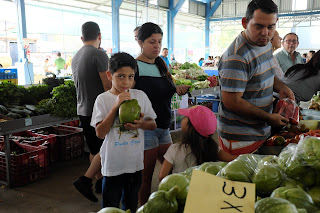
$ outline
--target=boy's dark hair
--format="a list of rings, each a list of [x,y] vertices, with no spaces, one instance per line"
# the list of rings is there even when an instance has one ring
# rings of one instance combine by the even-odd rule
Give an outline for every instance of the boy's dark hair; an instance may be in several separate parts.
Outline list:
[[[163,48],[162,51],[167,50],[169,49],[167,48]]]
[[[61,55],[60,51],[59,53],[58,51],[57,56],[60,57]]]
[[[189,147],[191,149],[191,153],[189,153],[194,155],[196,159],[197,165],[199,165],[205,162],[213,162],[218,161],[218,144],[210,137],[212,136],[206,137],[205,137],[199,134],[195,129],[188,118],[188,128],[187,132],[183,135],[183,138],[179,148],[181,148],[181,146]],[[191,164],[187,166],[191,167]]]
[[[129,54],[124,52],[119,52],[112,55],[109,61],[109,71],[113,74],[119,69],[123,67],[127,67],[127,66],[131,67],[136,73],[137,64],[136,60]]]
[[[306,57],[307,57],[307,53],[303,53],[303,56]]]
[[[283,38],[283,42],[284,42],[286,37],[289,35],[295,35],[297,39],[298,42],[299,40],[299,39],[297,34],[293,32],[289,32],[291,33],[287,33]]]
[[[248,23],[253,17],[253,14],[255,10],[259,9],[263,12],[267,14],[271,14],[273,13],[278,14],[278,6],[271,0],[252,0],[249,4],[246,11],[246,18]]]
[[[94,22],[89,21],[89,22],[84,23],[82,26],[82,34],[83,40],[84,42],[89,41],[96,40],[98,36],[100,33],[100,29],[98,24]]]
[[[134,29],[133,33],[134,32],[140,29],[140,26],[138,26]]]

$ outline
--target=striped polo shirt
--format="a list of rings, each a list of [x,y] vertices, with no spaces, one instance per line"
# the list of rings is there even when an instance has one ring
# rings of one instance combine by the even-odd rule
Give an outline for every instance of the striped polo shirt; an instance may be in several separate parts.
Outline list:
[[[223,55],[220,61],[219,68],[219,80],[221,91],[232,92],[239,92],[243,93],[242,98],[252,104],[269,113],[272,113],[273,87],[275,72],[273,63],[272,50],[270,42],[264,47],[252,46],[248,42],[241,34],[236,38]],[[219,136],[228,140],[249,141],[256,141],[265,140],[270,134],[271,127],[264,121],[242,116],[226,109],[221,101],[219,108],[218,131]]]

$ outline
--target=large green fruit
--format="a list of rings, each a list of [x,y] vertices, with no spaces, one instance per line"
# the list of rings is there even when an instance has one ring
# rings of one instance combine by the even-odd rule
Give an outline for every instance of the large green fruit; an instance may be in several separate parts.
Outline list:
[[[152,193],[149,198],[146,204],[144,204],[143,211],[143,213],[176,213],[178,210],[178,204],[176,198],[176,196],[178,192],[178,187],[175,186],[169,191],[158,190],[158,191]]]
[[[282,174],[277,164],[269,163],[271,162],[264,160],[266,159],[261,159],[263,160],[259,161],[258,165],[254,173],[252,180],[252,182],[256,184],[256,190],[259,192],[266,193],[270,193],[280,185],[283,179]]]
[[[112,207],[107,207],[102,209],[97,213],[128,213],[132,212],[130,210],[124,211],[118,208]]]
[[[315,186],[317,187],[314,187],[309,190],[308,191],[308,192],[316,206],[319,208],[320,208],[320,186]]]
[[[287,147],[280,153],[280,154],[278,158],[278,163],[281,169],[290,177],[296,179],[298,179],[306,173],[308,169],[304,162],[301,154],[297,152],[296,153],[296,149],[297,145],[291,145]]]
[[[144,209],[143,211],[144,207],[144,204],[143,206],[139,207],[136,212],[137,213],[144,213]]]
[[[120,105],[119,110],[119,116],[120,122],[121,124],[132,123],[134,122],[134,120],[140,120],[141,108],[136,99],[130,99],[132,100],[125,101]]]
[[[293,188],[299,187],[303,189],[304,189],[304,184],[301,182],[291,178],[286,177],[288,178],[283,179],[283,180],[280,186],[282,187]]]
[[[171,174],[162,179],[162,180],[159,184],[158,190],[162,190],[167,191],[171,190],[174,186],[178,187],[178,192],[176,198],[179,204],[183,205],[185,202],[187,197],[189,186],[189,180],[184,176],[180,174]]]
[[[300,188],[291,188],[281,187],[276,189],[272,192],[271,197],[282,198],[287,200],[294,204],[297,208],[306,209],[308,213],[312,213],[316,211],[316,208],[312,199],[310,195],[302,189]]]
[[[251,182],[252,180],[252,176],[253,172],[256,167],[258,162],[261,158],[257,156],[252,154],[243,154],[245,155],[241,155],[234,160],[230,162],[223,168],[222,168],[218,174],[218,176],[220,176],[229,180],[244,182]]]
[[[196,169],[196,170],[200,167],[198,166],[193,166],[195,167],[191,167],[187,169],[183,172],[179,173],[180,174],[184,176],[190,181],[191,179],[193,170]]]
[[[303,158],[307,164],[318,171],[320,171],[320,139],[319,139],[315,137],[307,137],[302,143],[301,149],[300,150],[302,154]]]
[[[316,184],[317,176],[316,170],[315,172],[313,169],[309,168],[307,172],[302,176],[301,180],[306,186],[310,187]]]
[[[202,164],[201,164],[199,168],[197,169],[214,175],[218,175],[217,174],[225,165],[227,165],[227,162],[206,162]]]
[[[255,213],[299,213],[295,205],[286,200],[281,198],[267,197],[256,202],[255,205]]]

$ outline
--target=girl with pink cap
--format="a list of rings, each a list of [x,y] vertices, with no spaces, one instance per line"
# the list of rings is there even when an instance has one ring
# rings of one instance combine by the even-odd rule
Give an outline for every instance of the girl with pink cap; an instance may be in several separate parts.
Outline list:
[[[216,161],[220,160],[225,161],[230,161],[238,157],[230,154],[229,154],[220,149],[218,144],[212,137],[216,130],[217,122],[215,114],[209,108],[198,105],[188,109],[178,109],[178,114],[185,116],[181,122],[181,130],[183,134],[182,142],[173,144],[169,147],[164,157],[164,159],[159,176],[160,181],[172,171],[172,173],[177,173],[185,171],[187,168],[202,164],[204,162]]]

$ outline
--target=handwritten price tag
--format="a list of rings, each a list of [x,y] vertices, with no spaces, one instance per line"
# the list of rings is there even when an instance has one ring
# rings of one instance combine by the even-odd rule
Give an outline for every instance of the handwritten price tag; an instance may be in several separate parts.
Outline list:
[[[237,213],[241,212],[248,213],[254,213],[255,195],[255,184],[227,180],[198,170],[194,170],[192,174],[191,182],[190,182],[188,194],[184,211],[184,213],[192,213],[201,211],[201,213]]]

